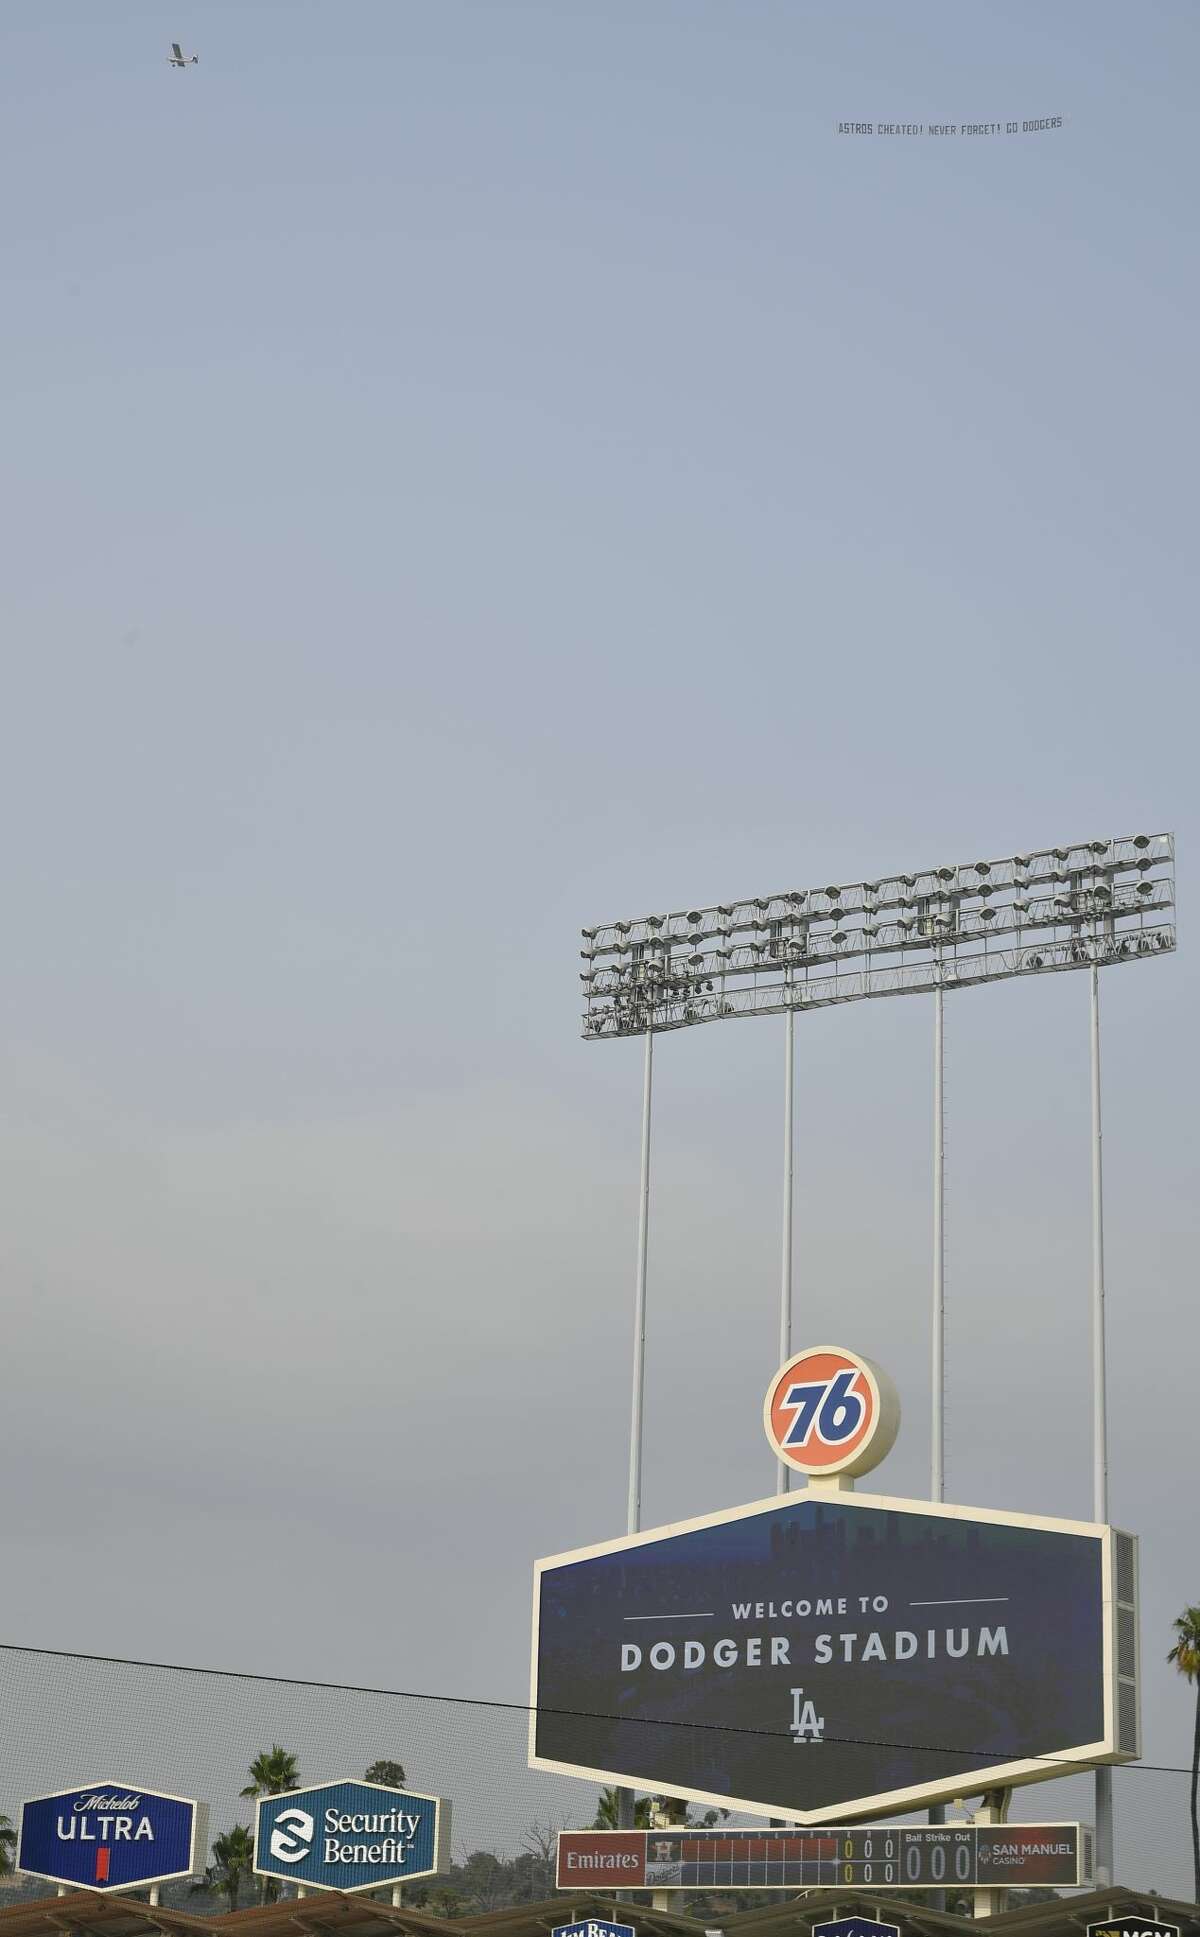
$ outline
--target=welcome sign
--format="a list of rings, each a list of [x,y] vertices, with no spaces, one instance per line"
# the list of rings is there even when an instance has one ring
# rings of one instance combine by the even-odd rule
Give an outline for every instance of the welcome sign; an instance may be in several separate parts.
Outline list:
[[[449,1866],[450,1805],[441,1798],[347,1779],[259,1799],[256,1808],[254,1873],[326,1890],[357,1892],[436,1874]]]
[[[19,1871],[65,1885],[101,1891],[118,1891],[193,1875],[203,1868],[208,1840],[207,1807],[193,1800],[146,1789],[136,1784],[106,1780],[28,1800],[21,1807],[16,1866]]]
[[[1134,1541],[1104,1526],[857,1494],[808,1493],[775,1499],[558,1556],[536,1567],[530,1758],[532,1765],[808,1823],[885,1814],[984,1788],[1060,1775],[1073,1765],[1130,1759],[1137,1754],[1136,1648],[1133,1644]]]

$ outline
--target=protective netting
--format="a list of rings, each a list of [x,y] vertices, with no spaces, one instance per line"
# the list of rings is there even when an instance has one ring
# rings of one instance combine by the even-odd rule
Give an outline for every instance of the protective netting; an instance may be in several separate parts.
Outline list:
[[[21,1800],[87,1781],[131,1782],[208,1802],[211,1838],[253,1818],[253,1804],[241,1796],[254,1757],[278,1745],[295,1756],[301,1784],[362,1776],[380,1759],[400,1764],[410,1787],[451,1799],[453,1869],[442,1877],[406,1886],[405,1901],[456,1916],[547,1897],[554,1890],[554,1832],[561,1827],[588,1827],[596,1821],[601,1785],[528,1768],[528,1710],[510,1703],[290,1681],[208,1670],[146,1665],[0,1646],[0,1713],[3,1717],[0,1812],[16,1821]],[[1185,1901],[1193,1898],[1188,1769],[1142,1764],[1114,1771],[1118,1882]],[[1086,1773],[1017,1790],[1011,1812],[1014,1821],[1092,1821],[1093,1779]],[[188,1907],[204,1907],[187,1882],[166,1886],[163,1898]],[[40,1895],[47,1885],[7,1877],[3,1900],[17,1889]],[[248,1883],[242,1901],[254,1901],[254,1886]],[[757,1820],[734,1813],[732,1824]]]

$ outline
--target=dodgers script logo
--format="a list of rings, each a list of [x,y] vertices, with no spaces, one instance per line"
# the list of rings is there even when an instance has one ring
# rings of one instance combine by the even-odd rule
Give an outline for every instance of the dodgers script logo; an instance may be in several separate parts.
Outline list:
[[[778,1458],[810,1475],[857,1474],[870,1470],[884,1458],[894,1442],[899,1423],[899,1400],[887,1375],[860,1355],[839,1347],[810,1347],[795,1355],[775,1374],[764,1401],[764,1428]]]

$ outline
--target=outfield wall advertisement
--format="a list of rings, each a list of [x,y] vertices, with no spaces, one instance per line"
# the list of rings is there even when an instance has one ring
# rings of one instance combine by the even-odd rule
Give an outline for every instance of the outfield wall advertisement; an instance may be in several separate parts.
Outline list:
[[[208,1807],[197,1801],[110,1779],[24,1801],[20,1810],[15,1867],[23,1874],[38,1876],[70,1888],[117,1892],[193,1875],[204,1866],[208,1843]]]
[[[942,1825],[878,1823],[803,1829],[677,1827],[666,1830],[562,1830],[558,1836],[557,1887],[566,1890],[594,1887],[650,1888],[654,1890],[863,1888],[922,1889],[950,1883],[964,1887],[1056,1886],[1092,1887],[1095,1832],[1081,1824],[977,1824],[956,1822]]]
[[[256,1807],[254,1873],[326,1891],[360,1892],[433,1875],[447,1868],[449,1860],[450,1804],[442,1798],[348,1778],[257,1799]]]

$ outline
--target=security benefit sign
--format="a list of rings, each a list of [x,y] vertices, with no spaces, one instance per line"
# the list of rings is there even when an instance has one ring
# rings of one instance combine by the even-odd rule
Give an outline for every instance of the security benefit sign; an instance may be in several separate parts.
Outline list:
[[[24,1802],[21,1807],[16,1869],[63,1885],[102,1891],[120,1891],[196,1874],[204,1865],[208,1841],[207,1807],[195,1801],[157,1792],[126,1782],[103,1780]]]
[[[450,1804],[439,1798],[349,1779],[260,1799],[256,1805],[254,1873],[293,1881],[308,1887],[347,1892],[363,1891],[439,1873],[449,1866]]]
[[[1121,1572],[1132,1571],[1134,1542],[1101,1526],[869,1496],[810,1491],[557,1556],[536,1566],[530,1741],[531,1765],[807,1823],[877,1816],[981,1789],[1061,1775],[1065,1765],[1136,1757],[1136,1649],[1121,1625],[1121,1676],[1118,1671],[1113,1547],[1121,1542]]]

